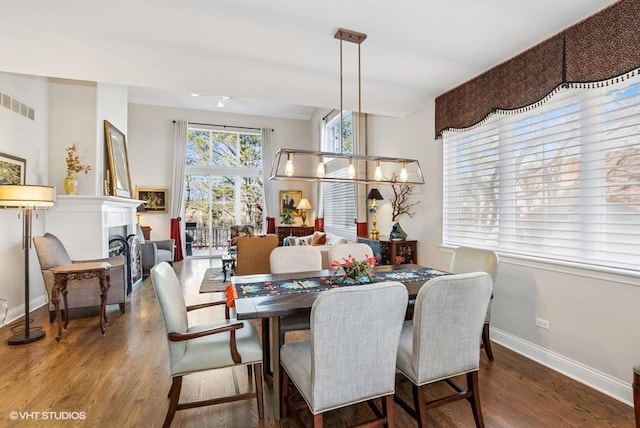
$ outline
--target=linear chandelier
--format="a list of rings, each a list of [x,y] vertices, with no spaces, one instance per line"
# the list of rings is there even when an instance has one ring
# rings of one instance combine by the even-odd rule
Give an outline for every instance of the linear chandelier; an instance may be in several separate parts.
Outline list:
[[[271,180],[286,180],[319,181],[343,183],[388,184],[425,184],[418,160],[358,154],[316,151],[299,149],[281,148],[276,153],[270,176]],[[361,98],[360,45],[367,38],[366,34],[339,28],[333,38],[340,40],[340,147],[343,148],[343,96],[342,45],[344,41],[358,44],[358,125],[362,119]],[[359,147],[360,131],[354,133],[355,139],[355,147]]]
[[[276,152],[269,179],[277,180],[318,181],[342,183],[390,184],[422,185],[424,181],[421,169],[418,160],[370,155],[349,154],[286,148],[281,148]]]

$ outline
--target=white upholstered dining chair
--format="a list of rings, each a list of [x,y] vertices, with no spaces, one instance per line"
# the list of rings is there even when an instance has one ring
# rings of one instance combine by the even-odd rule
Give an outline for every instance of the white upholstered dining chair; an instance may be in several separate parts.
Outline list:
[[[480,403],[478,376],[480,349],[478,345],[481,335],[484,320],[491,295],[493,282],[489,274],[482,272],[475,272],[466,274],[441,276],[430,280],[420,290],[416,298],[413,319],[404,323],[397,351],[397,370],[412,382],[414,409],[397,395],[396,400],[403,409],[416,418],[419,428],[427,427],[426,410],[461,399],[466,399],[470,402],[477,427],[484,427]],[[426,402],[425,389],[429,384],[444,380],[456,391],[451,395]],[[465,390],[453,382],[452,377],[466,375],[467,386]]]
[[[207,303],[186,307],[179,280],[171,266],[165,261],[151,268],[151,278],[156,296],[159,303],[167,334],[170,358],[169,365],[172,383],[169,393],[170,402],[163,426],[168,428],[177,410],[185,409],[222,403],[256,398],[259,418],[263,419],[262,365],[263,353],[256,330],[249,322],[227,319],[206,324],[189,326],[187,312],[193,310],[227,303],[224,301]],[[255,383],[255,391],[213,399],[184,403],[179,403],[180,394],[183,376],[209,370],[233,367],[242,365],[251,365]]]
[[[278,274],[319,271],[322,270],[322,256],[320,251],[312,246],[285,246],[275,248],[271,253],[269,259],[271,274]],[[286,332],[293,331],[308,330],[310,327],[308,314],[301,314],[282,317],[280,323],[280,328],[279,345],[281,346],[284,342]]]
[[[449,272],[456,274],[475,272],[486,272],[491,276],[494,284],[498,273],[499,260],[497,254],[493,251],[484,249],[467,247],[458,247],[455,251],[451,260]],[[494,358],[491,346],[490,336],[491,302],[487,311],[483,328],[482,339],[482,345],[486,353],[489,360],[493,361]]]
[[[395,374],[396,352],[408,299],[407,289],[403,284],[396,282],[382,282],[366,285],[336,288],[321,293],[312,305],[310,339],[286,343],[281,347],[281,365],[283,369],[282,407],[284,418],[288,413],[289,379],[293,383],[313,415],[313,427],[322,426],[322,414],[327,411],[366,401],[382,398],[383,406],[382,414],[374,407],[378,421],[392,427],[394,418],[393,399],[395,391]]]

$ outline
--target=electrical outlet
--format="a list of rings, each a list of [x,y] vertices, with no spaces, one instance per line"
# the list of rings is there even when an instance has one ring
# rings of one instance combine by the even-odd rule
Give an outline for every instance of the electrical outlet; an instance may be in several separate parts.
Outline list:
[[[547,320],[542,319],[540,318],[536,318],[536,326],[541,328],[549,330],[550,328],[550,322]]]

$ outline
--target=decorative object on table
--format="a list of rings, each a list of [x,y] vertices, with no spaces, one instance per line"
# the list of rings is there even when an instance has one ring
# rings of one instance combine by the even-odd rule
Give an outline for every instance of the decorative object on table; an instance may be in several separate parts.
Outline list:
[[[312,209],[312,207],[307,198],[302,198],[299,203],[298,203],[296,208],[300,213],[302,221],[301,227],[307,227],[306,222],[307,210]]]
[[[396,221],[402,214],[407,214],[411,219],[416,213],[410,209],[421,202],[410,203],[409,200],[413,190],[413,186],[404,184],[392,184],[392,188],[394,195],[391,200],[392,208],[392,221]],[[394,183],[396,178],[396,177],[394,173],[393,177]]]
[[[65,194],[76,194],[78,182],[77,181],[77,173],[84,172],[85,175],[91,170],[91,166],[81,164],[79,156],[77,153],[77,146],[74,144],[66,148],[67,155],[65,159],[66,163],[66,175],[63,183]]]
[[[296,207],[300,202],[302,198],[302,191],[298,190],[285,190],[279,192],[280,208],[280,215],[281,217],[288,213],[293,217],[301,216],[299,212]],[[292,224],[290,223],[284,223],[287,224]]]
[[[350,255],[340,260],[332,260],[330,265],[331,269],[335,269],[334,274],[334,281],[343,284],[365,284],[373,282],[371,275],[370,267],[375,266],[377,261],[372,257],[366,257],[361,259],[357,259]],[[344,274],[341,278],[337,276],[337,271],[339,268],[343,268]]]
[[[295,223],[295,221],[293,218],[292,214],[290,212],[286,212],[281,216],[282,218],[281,223],[287,225],[291,225]]]
[[[32,331],[30,327],[29,312],[29,288],[30,284],[29,277],[29,251],[31,244],[32,211],[53,206],[56,199],[56,195],[55,188],[50,186],[26,185],[0,185],[0,206],[7,208],[16,208],[23,211],[23,237],[22,246],[24,253],[24,293],[25,298],[24,305],[25,309],[24,330],[16,333],[8,339],[7,343],[11,345],[24,344],[30,343],[38,340],[44,337],[45,333],[40,329]]]
[[[167,202],[168,192],[166,188],[148,188],[136,187],[136,198],[139,200],[145,201],[144,208],[144,213],[167,213]]]
[[[105,172],[110,178],[110,191],[112,196],[117,196],[131,198],[132,192],[125,135],[109,122],[104,119],[105,141],[107,147],[108,163],[108,168]]]
[[[377,219],[376,215],[377,211],[377,201],[384,199],[377,188],[371,188],[366,198],[371,201],[369,208],[369,212],[372,213],[372,229],[369,234],[371,239],[379,239],[379,232],[376,227],[377,223]]]
[[[402,228],[398,222],[397,222],[393,224],[392,229],[389,235],[390,239],[395,240],[406,240],[408,235],[407,234]]]
[[[13,184],[24,185],[25,183],[26,160],[22,158],[16,157],[8,154],[0,153],[0,185],[9,185]]]
[[[145,202],[137,206],[136,208],[137,224],[140,224],[140,220],[141,214],[145,212],[146,210],[145,206],[146,204],[146,200]]]

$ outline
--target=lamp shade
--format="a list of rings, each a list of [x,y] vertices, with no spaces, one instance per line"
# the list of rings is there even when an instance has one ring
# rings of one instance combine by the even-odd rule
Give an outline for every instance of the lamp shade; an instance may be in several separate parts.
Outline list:
[[[370,200],[382,200],[384,199],[377,188],[371,188],[367,196],[367,199]]]
[[[41,208],[53,206],[56,200],[56,192],[55,187],[50,186],[28,185],[0,185],[0,206],[8,208]]]
[[[304,210],[311,209],[312,207],[309,202],[308,199],[304,198],[302,198],[299,202],[296,208],[299,210]]]

